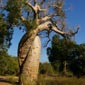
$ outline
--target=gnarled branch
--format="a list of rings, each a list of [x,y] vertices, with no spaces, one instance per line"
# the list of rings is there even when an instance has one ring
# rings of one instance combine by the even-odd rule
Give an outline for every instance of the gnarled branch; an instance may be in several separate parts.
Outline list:
[[[51,30],[63,36],[64,38],[67,34],[69,36],[73,36],[77,33],[78,33],[79,28],[78,26],[77,31],[73,32],[65,32],[59,29],[57,25],[54,25],[51,21],[47,21],[43,23],[38,26],[37,29],[38,32],[45,30],[49,30],[47,31]]]

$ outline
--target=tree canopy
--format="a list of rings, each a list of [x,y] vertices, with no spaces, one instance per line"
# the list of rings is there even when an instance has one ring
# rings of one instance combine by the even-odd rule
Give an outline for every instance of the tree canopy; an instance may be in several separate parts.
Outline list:
[[[62,34],[61,30],[63,31],[65,27],[65,15],[64,4],[64,0],[51,0],[53,1],[47,0],[39,0],[41,1],[37,0],[38,1],[34,0],[31,3],[31,0],[12,0],[14,1],[8,0],[1,0],[0,5],[0,43],[4,43],[4,41],[6,45],[10,46],[11,44],[12,35],[15,27],[19,28],[20,30],[24,30],[25,32],[29,32],[33,29],[38,28],[38,26],[47,21],[50,20],[53,25],[57,27],[56,28],[60,28],[57,30],[53,29],[54,31],[58,31],[58,33]],[[49,26],[51,25],[49,22]],[[54,28],[56,27],[52,27]]]

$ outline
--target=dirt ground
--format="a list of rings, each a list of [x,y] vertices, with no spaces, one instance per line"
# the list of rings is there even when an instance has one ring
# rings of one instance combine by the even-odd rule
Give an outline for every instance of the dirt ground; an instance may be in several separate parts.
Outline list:
[[[1,76],[0,77],[0,85],[13,85],[7,78],[9,77]]]
[[[11,83],[2,78],[0,78],[0,85],[11,85],[13,84],[9,84]]]
[[[0,85],[12,85],[12,84],[4,82],[0,82]]]

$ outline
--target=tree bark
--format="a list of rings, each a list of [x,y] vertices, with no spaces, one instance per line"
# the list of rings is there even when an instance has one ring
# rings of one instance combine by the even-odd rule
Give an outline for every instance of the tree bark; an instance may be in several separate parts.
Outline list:
[[[19,58],[20,72],[19,81],[20,79],[20,85],[36,85],[37,78],[39,65],[40,55],[40,53],[41,45],[39,36],[37,36],[35,37],[34,35],[35,38],[32,37],[32,39],[35,39],[32,41],[29,40],[31,40],[31,37],[30,37],[27,42],[28,42],[28,44],[30,47],[28,51],[28,54],[27,52],[24,48],[19,54]],[[31,42],[30,44],[29,41]],[[25,56],[27,57],[22,57]],[[24,47],[25,49],[25,46]]]

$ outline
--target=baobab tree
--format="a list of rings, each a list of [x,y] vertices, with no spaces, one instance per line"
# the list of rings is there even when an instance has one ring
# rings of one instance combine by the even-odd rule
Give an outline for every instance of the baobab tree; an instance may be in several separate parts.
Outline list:
[[[9,33],[9,36],[7,36],[8,34],[4,34],[8,37],[4,37],[6,40],[10,42],[11,39],[9,39],[10,37],[13,33],[14,27],[16,27],[20,29],[25,31],[26,32],[21,39],[19,43],[18,50],[18,54],[20,70],[20,74],[19,78],[20,82],[20,85],[35,85],[36,83],[38,71],[39,64],[40,52],[40,44],[39,33],[43,31],[47,31],[48,38],[51,31],[55,31],[54,32],[59,34],[64,37],[68,36],[69,37],[73,36],[74,35],[78,32],[78,28],[76,32],[71,32],[73,31],[66,32],[64,31],[65,25],[63,22],[64,18],[65,18],[64,5],[64,0],[12,0],[6,0],[6,4],[5,2],[1,7],[1,14],[2,18],[5,22],[6,23],[5,27],[6,31],[7,32]],[[61,21],[58,23],[59,19]],[[9,42],[8,44],[10,44]]]

